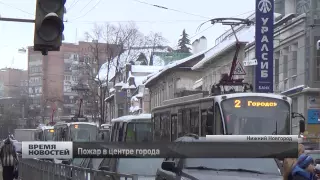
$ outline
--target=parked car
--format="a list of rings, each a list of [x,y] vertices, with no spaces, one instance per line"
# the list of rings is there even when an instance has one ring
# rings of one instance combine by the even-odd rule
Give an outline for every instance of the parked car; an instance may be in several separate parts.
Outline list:
[[[136,175],[138,176],[139,180],[154,180],[157,170],[160,166],[163,160],[162,158],[74,158],[70,165],[81,167],[112,172],[119,173],[119,174]],[[114,177],[113,180],[120,180],[120,178]]]
[[[162,162],[161,167],[157,171],[156,176],[156,180],[161,180],[165,179],[168,180],[183,179],[187,180],[192,179],[206,180],[211,179],[222,179],[226,180],[241,179],[245,180],[250,179],[260,179],[277,180],[281,180],[282,176],[280,170],[277,160],[273,159],[245,158],[186,158],[182,159],[176,158],[167,158]],[[182,137],[177,139],[176,141],[195,141],[200,140],[196,137],[192,136],[193,137]]]
[[[305,150],[305,154],[306,154],[312,157],[314,160],[316,164],[320,164],[320,150]]]

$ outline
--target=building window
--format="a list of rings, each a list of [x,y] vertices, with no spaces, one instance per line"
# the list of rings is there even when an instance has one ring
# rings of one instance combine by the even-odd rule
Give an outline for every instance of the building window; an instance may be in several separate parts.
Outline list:
[[[316,63],[316,80],[319,81],[320,81],[320,51],[317,52]]]
[[[288,55],[283,55],[283,65],[282,63],[283,67],[283,77],[284,79],[288,78]]]
[[[280,54],[280,52],[276,52],[275,55],[274,65],[275,69],[274,71],[275,79],[275,85],[278,85],[279,83],[279,74],[280,74],[279,70],[280,70],[279,68],[280,64],[279,60]]]
[[[275,0],[274,4],[275,8],[275,12],[283,15],[285,14],[285,0]]]
[[[71,77],[69,76],[65,76],[65,81],[70,81],[71,79]]]
[[[310,9],[310,1],[312,0],[296,0],[296,13],[299,14],[307,13]]]
[[[292,51],[292,75],[297,75],[297,51]]]

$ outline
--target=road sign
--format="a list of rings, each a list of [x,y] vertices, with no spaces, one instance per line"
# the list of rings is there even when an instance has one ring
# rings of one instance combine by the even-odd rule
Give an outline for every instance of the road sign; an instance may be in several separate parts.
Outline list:
[[[253,66],[258,64],[257,60],[255,59],[251,60],[249,60],[243,61],[243,65],[246,66]]]
[[[240,62],[237,62],[236,66],[234,70],[233,75],[246,75],[246,73],[243,67]]]

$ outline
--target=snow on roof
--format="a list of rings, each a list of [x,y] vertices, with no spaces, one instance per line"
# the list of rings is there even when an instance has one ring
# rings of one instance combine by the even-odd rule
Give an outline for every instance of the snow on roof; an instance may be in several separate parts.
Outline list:
[[[111,122],[120,122],[118,121],[122,122],[124,121],[128,122],[126,121],[137,120],[150,120],[151,122],[151,114],[140,114],[138,115],[132,115],[122,116],[111,120]]]
[[[105,62],[101,67],[96,77],[96,80],[99,81],[99,80],[103,82],[107,81],[107,80],[109,81],[115,76],[116,72],[116,68],[112,62],[111,61],[108,68],[108,62]]]
[[[115,88],[110,88],[109,91],[111,93],[115,91]]]
[[[165,65],[165,61],[159,56],[158,55],[154,55],[153,58],[153,65],[158,66],[164,66]]]
[[[166,71],[175,67],[186,62],[206,53],[208,50],[209,52],[208,48],[207,50],[202,51],[192,55],[180,60],[175,61],[165,66],[164,67],[163,69],[158,72],[152,74],[152,76],[149,76],[151,77],[147,79],[144,83],[147,84],[152,81],[158,77],[162,74],[166,72]]]
[[[123,81],[117,83],[116,82],[115,87],[122,87],[124,85]]]
[[[195,65],[192,68],[192,70],[195,70],[204,67],[206,63],[207,63],[228,49],[234,46],[235,46],[236,42],[235,36],[232,36],[218,44],[205,53],[205,57]],[[251,27],[246,27],[239,32],[237,33],[237,37],[240,42],[247,43],[253,42],[255,39],[255,26],[249,26]]]
[[[136,72],[149,73],[153,73],[162,69],[164,67],[162,66],[154,66],[138,65],[132,65],[131,68],[131,72],[135,73]]]
[[[140,92],[136,95],[135,96],[135,97],[140,98],[144,97],[143,96],[143,94],[144,93]]]
[[[193,89],[196,89],[202,86],[203,84],[203,78],[201,78],[195,82],[193,86]]]
[[[138,58],[141,53],[143,53],[145,56],[149,64],[150,61],[151,53],[153,52],[153,48],[155,52],[169,52],[168,49],[169,48],[155,48],[155,49],[152,47],[135,47],[127,50],[122,53],[119,60],[120,64],[123,65],[128,62],[133,61],[135,62]],[[162,61],[164,60],[159,60],[162,58],[156,60],[158,61]],[[114,58],[117,59],[118,57]]]
[[[297,86],[296,86],[281,92],[281,94],[283,94],[296,89],[303,88],[306,86],[304,85],[299,85]]]
[[[143,84],[143,80],[144,82],[147,78],[147,76],[134,76],[135,85],[138,86],[139,86]]]
[[[13,99],[13,97],[0,97],[0,100],[9,99]]]

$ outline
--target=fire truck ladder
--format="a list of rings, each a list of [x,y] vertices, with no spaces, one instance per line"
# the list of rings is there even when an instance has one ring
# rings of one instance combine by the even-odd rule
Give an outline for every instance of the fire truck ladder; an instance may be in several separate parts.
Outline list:
[[[245,91],[249,89],[253,90],[253,88],[251,84],[245,83],[242,81],[245,79],[234,79],[233,77],[234,73],[237,63],[238,56],[240,49],[241,45],[234,29],[234,27],[244,24],[245,25],[250,26],[254,24],[254,22],[248,19],[234,18],[214,18],[203,23],[197,28],[197,32],[201,27],[202,25],[210,21],[212,25],[213,25],[217,23],[221,23],[223,25],[227,25],[231,26],[231,29],[235,37],[236,41],[236,50],[233,58],[232,63],[229,74],[222,74],[221,80],[220,80],[218,84],[212,86],[213,89],[215,89],[211,92],[216,91],[217,87],[219,89],[223,88],[225,94],[225,86],[232,86],[230,87],[237,86],[243,86]],[[248,86],[250,87],[248,89],[247,85]]]

